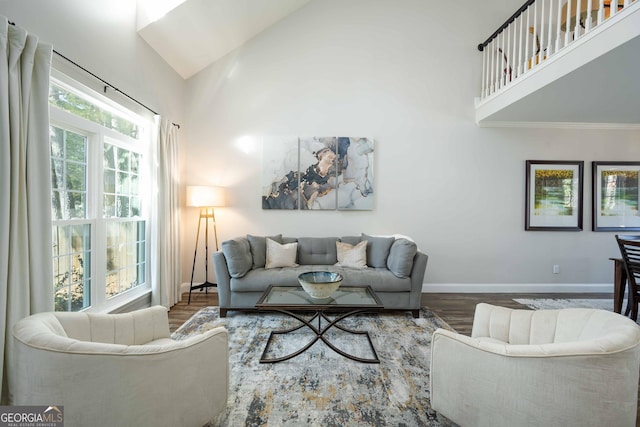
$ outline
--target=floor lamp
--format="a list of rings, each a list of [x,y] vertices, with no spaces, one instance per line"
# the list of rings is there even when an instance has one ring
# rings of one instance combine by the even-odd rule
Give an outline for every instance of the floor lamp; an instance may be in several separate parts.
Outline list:
[[[209,256],[208,252],[209,232],[209,222],[212,222],[215,244],[215,250],[218,251],[218,242],[215,217],[215,207],[220,207],[225,206],[225,196],[223,187],[205,186],[187,186],[187,206],[200,208],[194,255],[191,278],[188,304],[190,304],[191,294],[193,290],[204,289],[206,293],[208,287],[216,287],[217,284],[209,281],[208,276]],[[205,282],[197,285],[193,284],[201,225],[204,219],[205,225]]]

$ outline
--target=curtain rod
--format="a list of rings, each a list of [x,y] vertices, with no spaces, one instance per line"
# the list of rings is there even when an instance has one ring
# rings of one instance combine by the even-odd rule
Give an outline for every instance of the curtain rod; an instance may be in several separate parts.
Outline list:
[[[84,71],[104,84],[104,91],[106,94],[107,88],[110,88],[126,97],[149,111],[155,115],[158,115],[158,113],[152,109],[141,102],[122,91],[113,85],[77,63],[54,49],[53,48],[53,53],[54,53],[65,60]],[[172,126],[173,125],[180,129],[180,125],[172,122]],[[16,25],[13,21],[8,21],[9,24],[14,26]]]

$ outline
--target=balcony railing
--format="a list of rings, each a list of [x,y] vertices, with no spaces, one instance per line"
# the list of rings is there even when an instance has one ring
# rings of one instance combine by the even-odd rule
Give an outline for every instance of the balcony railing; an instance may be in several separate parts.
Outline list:
[[[521,77],[534,70],[562,50],[566,48],[615,15],[623,13],[635,0],[529,0],[484,42],[477,46],[482,53],[482,76],[481,101],[497,93],[515,82]]]

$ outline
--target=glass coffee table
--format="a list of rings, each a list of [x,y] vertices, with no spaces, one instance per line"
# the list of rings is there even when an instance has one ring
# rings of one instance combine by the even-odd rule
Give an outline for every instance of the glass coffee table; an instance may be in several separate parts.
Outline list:
[[[367,312],[379,312],[384,308],[378,297],[370,286],[350,287],[341,287],[328,298],[323,300],[312,299],[300,286],[283,286],[271,285],[263,294],[255,307],[260,311],[268,311],[282,313],[298,320],[301,324],[293,328],[271,332],[259,363],[275,363],[288,360],[301,354],[308,349],[319,340],[323,341],[327,346],[339,354],[352,360],[365,363],[380,363],[380,362],[368,332],[349,329],[338,324],[342,320],[354,315]],[[307,344],[298,350],[284,356],[272,358],[266,357],[275,336],[291,333],[307,326],[314,334],[314,338]],[[347,333],[365,336],[373,354],[373,358],[364,358],[345,352],[333,344],[327,336],[327,332],[334,327]],[[327,312],[335,312],[333,320],[327,316]],[[313,314],[308,320],[302,314]]]

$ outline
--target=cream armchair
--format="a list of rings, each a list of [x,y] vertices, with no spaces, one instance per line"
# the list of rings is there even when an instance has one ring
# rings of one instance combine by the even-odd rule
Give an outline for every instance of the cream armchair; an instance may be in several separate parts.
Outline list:
[[[638,385],[640,362],[640,327],[631,320],[616,313],[592,309],[532,310],[515,310],[478,303],[475,313],[471,337],[440,329],[436,330],[432,339],[431,362],[431,404],[433,409],[462,426],[635,426],[638,401]]]
[[[102,314],[49,312],[32,315],[18,322],[13,329],[16,350],[15,365],[9,368],[10,401],[14,405],[64,405],[65,426],[203,426],[226,408],[228,388],[228,337],[226,329],[220,327],[181,341],[175,341],[170,338],[167,310],[161,305],[124,314]]]

